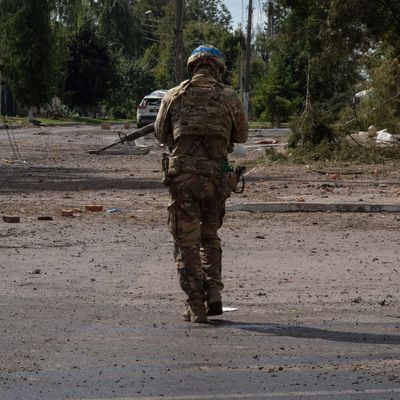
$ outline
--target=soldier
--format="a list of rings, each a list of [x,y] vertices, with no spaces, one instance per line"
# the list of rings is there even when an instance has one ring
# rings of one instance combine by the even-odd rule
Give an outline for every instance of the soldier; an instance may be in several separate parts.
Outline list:
[[[223,312],[220,292],[223,288],[221,276],[221,241],[216,231],[222,226],[225,209],[225,203],[230,194],[227,174],[223,172],[226,165],[228,153],[232,151],[234,143],[244,143],[248,136],[248,124],[240,99],[234,90],[219,83],[217,78],[226,70],[224,56],[217,48],[205,44],[196,48],[188,59],[187,68],[192,77],[168,91],[162,102],[155,125],[155,136],[163,144],[167,145],[171,153],[166,174],[166,183],[169,187],[168,222],[170,231],[174,239],[174,255],[180,278],[180,285],[187,296],[187,308],[183,315],[184,320],[206,324],[208,316],[219,315]]]

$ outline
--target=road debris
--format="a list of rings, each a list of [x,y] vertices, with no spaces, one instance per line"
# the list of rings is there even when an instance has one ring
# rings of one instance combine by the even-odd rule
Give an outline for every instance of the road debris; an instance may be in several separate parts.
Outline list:
[[[37,268],[29,272],[29,274],[36,275],[38,275],[42,273],[41,269],[39,268]]]
[[[93,204],[89,205],[87,205],[85,206],[85,210],[89,212],[98,212],[103,211],[103,205]]]
[[[4,222],[9,223],[19,223],[20,221],[20,217],[18,216],[8,216],[4,215],[2,218]]]
[[[39,216],[36,218],[40,221],[52,221],[53,219],[53,217],[51,216]]]
[[[264,144],[268,145],[269,144],[278,144],[279,142],[278,140],[270,139],[265,139],[261,140],[254,142],[254,144],[259,145]]]
[[[232,312],[237,311],[240,309],[233,307],[223,307],[223,312]]]
[[[119,213],[124,211],[120,208],[108,208],[107,207],[106,212],[111,214],[114,213]]]
[[[74,215],[74,211],[71,209],[65,209],[61,210],[61,216],[64,217],[73,217]]]

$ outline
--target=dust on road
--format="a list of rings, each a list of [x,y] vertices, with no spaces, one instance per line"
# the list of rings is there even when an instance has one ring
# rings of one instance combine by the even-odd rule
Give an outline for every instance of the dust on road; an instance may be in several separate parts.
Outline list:
[[[159,399],[264,398],[399,399],[400,368],[399,217],[395,214],[339,214],[335,213],[279,214],[228,213],[221,234],[223,242],[224,305],[238,308],[205,326],[192,325],[181,320],[184,298],[178,285],[172,254],[172,243],[165,224],[167,195],[160,183],[161,150],[156,145],[148,155],[88,155],[85,150],[113,141],[112,133],[90,129],[48,130],[44,136],[27,132],[16,138],[21,154],[29,164],[9,163],[12,156],[6,136],[0,131],[0,194],[2,215],[20,215],[20,224],[0,223],[0,360],[0,399]],[[231,198],[229,202],[331,198],[335,200],[398,202],[399,171],[394,165],[331,167],[339,177],[312,172],[308,167],[270,165],[256,168],[249,176],[246,193]],[[96,213],[85,212],[85,204],[103,204],[105,211]],[[64,208],[75,208],[74,218],[61,218],[60,211]],[[245,158],[257,158],[262,152],[253,147]],[[37,216],[52,215],[53,221],[38,221]],[[117,208],[119,212],[107,212],[106,208]]]

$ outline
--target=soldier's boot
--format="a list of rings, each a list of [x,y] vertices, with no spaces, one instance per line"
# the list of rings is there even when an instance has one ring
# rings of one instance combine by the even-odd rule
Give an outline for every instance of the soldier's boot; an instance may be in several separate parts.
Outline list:
[[[182,317],[185,321],[189,321],[193,323],[207,323],[208,321],[207,317],[206,308],[203,302],[195,302],[191,301],[191,302],[187,304],[187,308],[184,312],[182,316]]]
[[[217,288],[213,287],[209,287],[207,291],[207,315],[210,316],[220,315],[223,314],[222,301],[220,292]]]

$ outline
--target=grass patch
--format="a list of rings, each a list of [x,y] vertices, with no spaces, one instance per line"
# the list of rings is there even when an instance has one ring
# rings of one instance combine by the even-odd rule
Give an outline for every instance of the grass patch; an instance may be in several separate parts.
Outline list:
[[[0,124],[17,125],[29,125],[28,118],[18,117],[10,117],[4,116],[6,117],[1,116],[3,117],[0,117]]]
[[[133,123],[137,122],[131,119],[103,118],[97,118],[81,117],[76,116],[76,117],[50,118],[35,117],[34,120],[39,121],[41,125],[45,125],[49,126],[54,125],[81,124],[91,124],[114,123]],[[0,123],[5,123],[11,125],[16,125],[27,126],[31,124],[28,119],[23,117],[0,117]]]
[[[361,146],[350,143],[345,140],[334,142],[323,142],[317,146],[311,147],[297,147],[293,149],[289,149],[288,156],[288,162],[295,164],[306,164],[314,162],[348,162],[354,164],[373,163],[384,163],[390,160],[400,159],[400,145],[386,146],[381,146],[372,144]]]
[[[261,121],[249,121],[249,128],[252,129],[266,129],[277,128],[271,124],[273,123]],[[289,124],[287,123],[284,123],[280,124],[279,128],[289,128]]]

